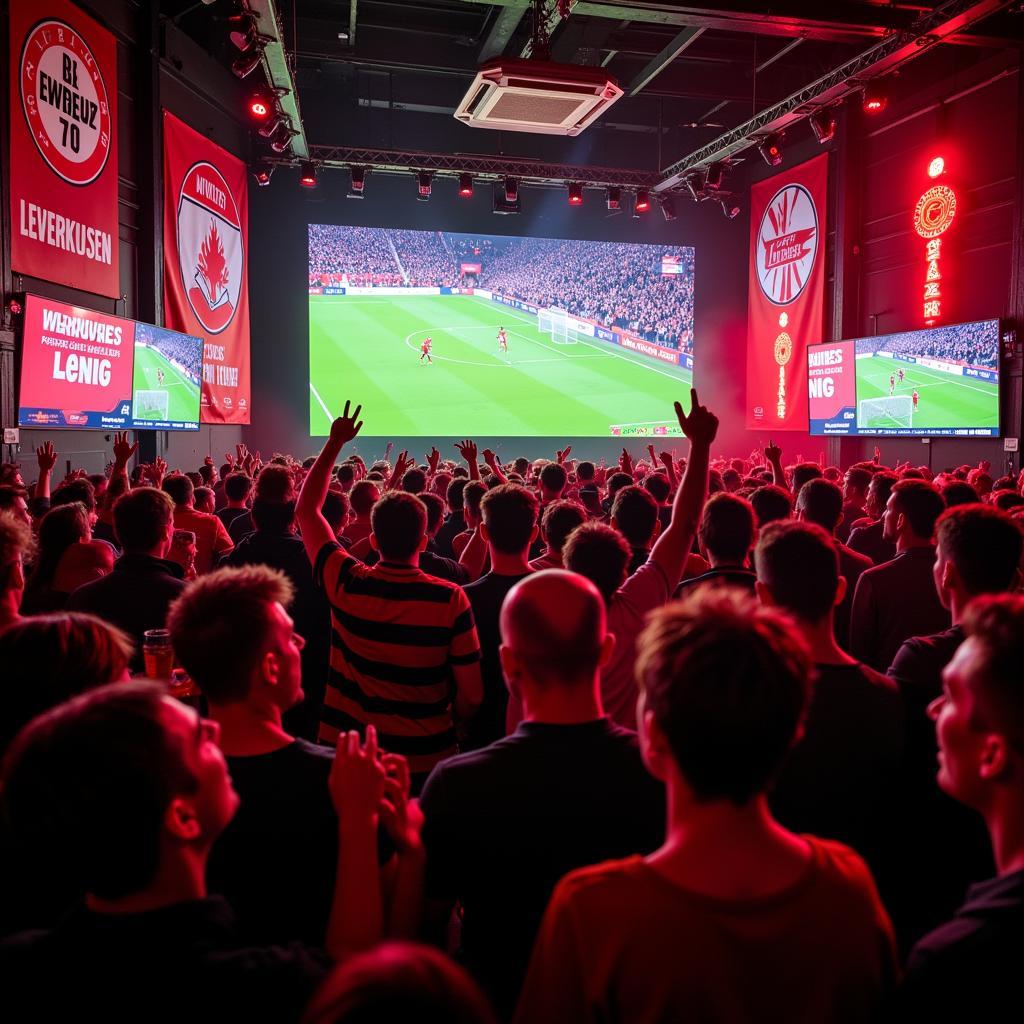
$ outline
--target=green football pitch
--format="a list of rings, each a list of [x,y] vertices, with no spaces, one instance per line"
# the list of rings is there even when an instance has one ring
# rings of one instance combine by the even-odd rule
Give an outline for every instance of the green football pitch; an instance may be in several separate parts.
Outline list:
[[[134,350],[133,394],[139,391],[165,391],[168,396],[168,410],[166,420],[176,422],[198,422],[200,405],[200,387],[179,371],[162,355],[154,349],[139,345]],[[140,410],[136,399],[132,408],[135,420],[163,420],[160,410]],[[162,385],[158,381],[157,370],[163,371],[164,381]]]
[[[897,374],[894,396],[911,396],[915,389],[919,395],[918,408],[913,411],[911,424],[902,417],[879,412],[862,422],[858,407],[858,428],[862,432],[878,429],[906,428],[921,429],[962,428],[997,428],[999,424],[998,386],[994,383],[971,378],[957,377],[916,364],[903,363],[886,357],[873,356],[856,360],[857,396],[859,405],[866,399],[889,397],[889,375]],[[898,379],[898,372],[902,368],[906,376],[901,383]]]
[[[635,436],[662,426],[678,435],[672,402],[679,399],[687,408],[692,372],[636,355],[604,342],[589,339],[573,344],[558,344],[537,329],[535,317],[475,296],[310,296],[310,434],[323,436],[348,399],[362,403],[363,433],[372,436],[509,436],[610,437],[617,426],[623,436]],[[420,345],[428,335],[433,339],[432,364],[420,359]],[[502,325],[508,334],[508,355],[499,350],[496,334]]]

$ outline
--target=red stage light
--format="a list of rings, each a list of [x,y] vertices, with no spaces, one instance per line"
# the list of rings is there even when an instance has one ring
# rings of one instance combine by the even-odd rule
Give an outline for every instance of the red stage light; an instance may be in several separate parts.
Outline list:
[[[635,212],[641,213],[649,211],[650,206],[649,195],[647,189],[639,189],[636,194],[636,198],[634,208]]]
[[[23,308],[21,303],[16,299],[11,299],[8,305],[9,312],[16,317],[21,314]]]
[[[249,109],[251,116],[258,120],[265,120],[269,115],[271,111],[270,104],[261,96],[255,96],[250,100]]]
[[[459,195],[463,197],[471,197],[473,194],[473,185],[472,176],[466,172],[459,175]]]
[[[874,114],[884,111],[887,105],[888,98],[886,94],[878,83],[869,83],[864,86],[862,107],[865,113]]]
[[[934,179],[942,175],[945,170],[945,163],[943,157],[937,156],[930,161],[927,172],[929,177]]]
[[[571,205],[582,205],[583,201],[583,186],[578,183],[571,183],[568,187],[568,203]]]
[[[300,184],[308,188],[312,188],[316,186],[316,167],[314,163],[310,161],[306,161],[301,164],[300,179]]]

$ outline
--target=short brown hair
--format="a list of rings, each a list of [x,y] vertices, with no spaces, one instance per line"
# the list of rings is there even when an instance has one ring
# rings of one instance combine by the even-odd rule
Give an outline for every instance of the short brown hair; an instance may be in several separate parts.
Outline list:
[[[167,527],[173,521],[174,503],[172,496],[165,492],[151,487],[136,487],[119,497],[113,506],[114,532],[124,551],[141,552],[150,551],[166,537]]]
[[[839,580],[838,554],[832,536],[822,527],[814,523],[789,520],[770,524],[760,533],[754,557],[758,578],[769,590],[776,603],[806,623],[821,622],[833,607]],[[827,481],[809,481],[801,491],[802,496],[813,484]]]
[[[976,730],[1001,732],[1011,739],[1020,751],[1024,753],[1024,681],[1020,668],[1024,661],[1024,594],[1002,594],[977,597],[968,607],[963,623],[966,636],[975,639],[981,650],[979,672],[968,682],[975,697],[974,720],[971,724]]]
[[[182,665],[211,703],[224,705],[244,700],[249,693],[251,676],[265,651],[265,635],[270,626],[269,605],[278,602],[287,608],[294,596],[294,586],[282,572],[259,563],[236,568],[223,568],[202,576],[191,583],[169,608],[167,622],[173,648]]]
[[[587,522],[576,528],[569,536],[563,548],[563,562],[566,568],[585,577],[595,584],[607,603],[613,595],[624,582],[631,551],[619,532],[607,525],[597,522]]]
[[[1009,589],[1015,578],[1020,565],[1024,535],[1019,524],[1006,512],[992,506],[976,503],[956,506],[945,511],[937,521],[936,531],[937,543],[942,554],[952,562],[967,592],[973,595],[1002,592]]]
[[[891,494],[895,496],[897,509],[905,515],[915,536],[923,540],[930,540],[933,536],[936,522],[946,507],[944,501],[935,485],[921,479],[909,479],[905,477],[893,485]]]
[[[0,511],[0,571],[4,570],[19,558],[23,560],[31,557],[35,550],[35,540],[28,525],[9,511]]]
[[[496,487],[485,494],[481,502],[481,515],[488,532],[489,541],[498,552],[509,554],[519,554],[529,546],[532,533],[537,523],[538,501],[534,494],[521,485],[507,483]]]
[[[803,721],[810,693],[812,666],[808,649],[788,616],[733,588],[702,588],[684,601],[673,603],[653,612],[637,643],[636,678],[645,695],[646,705],[668,740],[675,762],[699,801],[706,802],[727,799],[739,807],[766,790],[779,771]]]
[[[699,538],[701,546],[709,553],[722,560],[738,563],[744,562],[754,541],[756,530],[753,508],[748,501],[728,492],[719,492],[711,497],[705,505],[699,527]]]
[[[417,550],[425,535],[427,518],[426,508],[417,496],[401,491],[391,491],[383,496],[374,506],[371,515],[371,529],[382,559],[388,559],[406,560]]]

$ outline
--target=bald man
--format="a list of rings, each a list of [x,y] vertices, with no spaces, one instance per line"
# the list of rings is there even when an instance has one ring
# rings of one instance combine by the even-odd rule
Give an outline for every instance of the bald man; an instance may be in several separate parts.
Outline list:
[[[643,769],[635,734],[611,722],[602,709],[599,674],[611,655],[615,639],[607,631],[605,604],[594,584],[580,575],[553,568],[527,576],[509,591],[500,610],[500,661],[512,698],[521,704],[523,719],[512,734],[482,749],[451,758],[434,768],[421,795],[427,856],[426,888],[434,933],[441,942],[453,906],[460,901],[464,910],[461,939],[463,961],[487,990],[502,1018],[513,1010],[542,914],[556,882],[572,868],[654,850],[663,835],[664,791]]]

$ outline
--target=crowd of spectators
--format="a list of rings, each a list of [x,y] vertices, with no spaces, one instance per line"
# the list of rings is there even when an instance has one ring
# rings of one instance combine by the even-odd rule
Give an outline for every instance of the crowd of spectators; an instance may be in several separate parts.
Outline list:
[[[160,354],[183,370],[198,384],[201,379],[203,351],[201,340],[145,324],[139,323],[136,327],[136,341],[143,343]]]
[[[1015,1005],[1024,932],[1024,478],[994,477],[988,464],[931,470],[874,459],[845,469],[785,458],[774,443],[743,458],[711,458],[719,421],[693,394],[689,412],[675,406],[688,453],[623,451],[615,465],[573,460],[569,446],[547,459],[502,461],[467,437],[451,451],[366,463],[349,448],[362,423],[347,403],[318,456],[262,458],[244,447],[187,473],[137,461],[137,445],[116,434],[108,474],[52,480],[59,454],[49,441],[37,449],[35,482],[13,463],[0,466],[0,978],[9,1020],[302,1021],[308,1024],[402,1020],[532,1024],[652,1020],[845,1022],[989,1019]]]
[[[309,285],[339,285],[344,279],[352,284],[450,287],[469,284],[499,292],[542,307],[556,306],[578,316],[626,329],[652,342],[693,353],[694,251],[691,247],[545,239],[482,238],[465,234],[393,229],[310,225]],[[480,263],[481,272],[467,277],[460,272],[462,262]],[[677,259],[678,273],[663,274],[662,257]]]
[[[908,332],[858,340],[856,344],[856,354],[884,352],[894,355],[912,357],[928,357],[978,367],[998,369],[1000,340],[998,329],[992,330],[992,322],[981,322],[970,325],[952,325],[932,328],[922,331]]]

